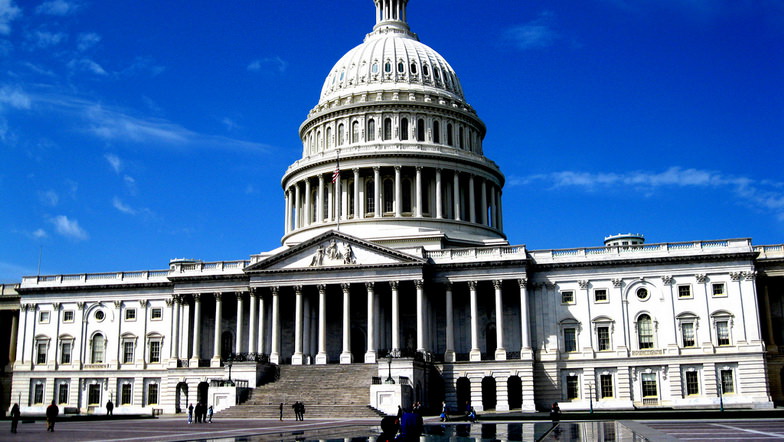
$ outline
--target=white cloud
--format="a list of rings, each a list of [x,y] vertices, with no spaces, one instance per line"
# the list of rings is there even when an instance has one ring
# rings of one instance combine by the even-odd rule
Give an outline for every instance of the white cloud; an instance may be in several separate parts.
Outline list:
[[[523,50],[548,47],[552,45],[556,40],[560,38],[559,34],[553,30],[553,23],[554,14],[548,11],[544,11],[535,19],[525,24],[513,27],[509,29],[505,32],[505,38],[513,43],[514,45]]]
[[[289,63],[278,56],[274,57],[270,57],[259,59],[253,61],[247,66],[247,70],[253,72],[258,72],[264,70],[273,70],[283,74],[286,70]]]
[[[238,128],[239,127],[237,123],[233,120],[227,117],[226,117],[221,120],[221,121],[228,131],[232,131]]]
[[[36,13],[48,15],[63,16],[71,14],[77,11],[81,6],[76,2],[70,2],[63,0],[50,0],[43,3],[36,8]]]
[[[5,86],[0,89],[0,109],[3,105],[7,105],[13,108],[20,109],[30,109],[32,100],[29,95],[18,89]]]
[[[70,220],[66,215],[59,215],[49,220],[54,225],[55,229],[60,235],[76,240],[85,240],[89,238],[89,236],[85,230],[80,227],[77,220]]]
[[[29,33],[26,38],[34,43],[33,44],[39,48],[44,49],[59,45],[61,43],[67,39],[67,34],[60,32],[41,31],[40,30]]]
[[[101,41],[100,35],[93,33],[80,33],[77,38],[77,47],[80,52],[83,52],[93,47]]]
[[[49,206],[53,207],[58,205],[59,201],[59,197],[58,193],[53,190],[46,190],[48,191],[39,192],[39,197],[43,203]]]
[[[116,155],[112,154],[105,154],[104,156],[107,161],[115,172],[119,174],[122,169],[122,162],[120,158]]]
[[[103,76],[108,75],[107,71],[100,65],[96,62],[88,58],[72,59],[68,64],[69,68],[75,71],[83,71],[90,72],[97,75]]]
[[[119,211],[130,215],[134,215],[138,212],[136,210],[125,204],[117,197],[113,197],[113,206]]]
[[[14,4],[13,0],[0,0],[0,35],[8,35],[11,30],[11,22],[18,17],[19,17],[21,13],[21,9]]]
[[[36,239],[42,239],[47,237],[48,235],[46,231],[40,228],[32,232],[31,236]]]

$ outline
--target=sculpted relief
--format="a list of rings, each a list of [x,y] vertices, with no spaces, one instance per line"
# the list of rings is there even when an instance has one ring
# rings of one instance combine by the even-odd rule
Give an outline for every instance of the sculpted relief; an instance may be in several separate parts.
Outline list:
[[[356,258],[350,243],[342,242],[340,246],[335,239],[332,239],[325,248],[323,244],[319,245],[311,260],[310,266],[313,267],[328,265],[326,266],[339,265],[356,264]]]

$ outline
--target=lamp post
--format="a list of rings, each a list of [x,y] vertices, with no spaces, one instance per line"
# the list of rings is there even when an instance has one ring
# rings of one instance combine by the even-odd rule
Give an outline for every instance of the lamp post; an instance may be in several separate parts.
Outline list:
[[[593,411],[593,402],[592,397],[593,399],[593,382],[591,381],[590,380],[588,384],[589,390],[589,396],[590,412],[592,415]]]
[[[723,391],[721,379],[719,378],[718,383],[717,381],[718,387],[718,393],[720,401],[720,411],[722,412],[724,411],[723,400]]]
[[[388,376],[386,380],[385,381],[386,384],[395,384],[395,382],[391,375],[391,365],[392,357],[391,353],[387,356],[388,362]]]
[[[233,359],[230,355],[226,360],[226,362],[225,362],[229,369],[228,375],[229,379],[229,383],[233,384],[231,377],[231,371],[233,363]]]

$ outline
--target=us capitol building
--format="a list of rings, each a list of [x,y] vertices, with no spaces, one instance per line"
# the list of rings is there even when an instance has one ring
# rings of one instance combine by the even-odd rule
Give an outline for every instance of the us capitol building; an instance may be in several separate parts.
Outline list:
[[[252,399],[264,396],[263,389],[300,370],[347,366],[371,369],[361,402],[388,413],[418,401],[436,409],[444,399],[453,410],[474,406],[477,411],[536,411],[558,400],[563,410],[658,408],[769,408],[783,399],[782,316],[784,288],[784,248],[752,245],[750,238],[650,244],[639,234],[612,235],[595,247],[563,250],[531,250],[509,243],[504,232],[502,196],[505,178],[497,164],[483,154],[486,127],[467,100],[457,75],[448,62],[410,31],[406,18],[407,0],[375,0],[376,24],[363,43],[347,52],[328,72],[318,101],[299,128],[303,155],[282,174],[285,225],[281,248],[232,261],[171,260],[167,269],[23,277],[21,284],[3,289],[0,317],[5,336],[11,336],[3,379],[2,409],[18,401],[23,413],[41,413],[52,400],[70,412],[103,413],[107,400],[115,402],[115,413],[175,413],[200,400],[224,409],[244,400],[250,390]]]

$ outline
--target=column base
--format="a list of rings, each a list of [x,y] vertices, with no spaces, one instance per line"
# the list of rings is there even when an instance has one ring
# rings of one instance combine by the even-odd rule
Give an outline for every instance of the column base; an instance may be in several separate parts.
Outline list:
[[[304,358],[302,353],[296,353],[292,355],[291,361],[291,365],[303,365]]]
[[[167,367],[172,368],[177,368],[179,364],[179,360],[176,358],[172,358],[171,360],[170,358],[167,364]]]
[[[503,348],[497,348],[495,351],[494,357],[496,361],[505,361],[507,358],[506,350]]]
[[[530,348],[522,348],[520,351],[520,359],[523,360],[532,360],[534,356],[533,354],[533,350]]]
[[[274,364],[279,365],[280,361],[280,357],[279,353],[271,353],[269,358],[270,362],[270,363]]]
[[[200,359],[198,358],[190,358],[189,361],[189,367],[192,368],[198,368],[199,366]]]
[[[328,360],[327,355],[326,353],[318,353],[316,356],[315,363],[318,365],[322,365],[327,364]]]
[[[346,352],[340,354],[340,364],[349,364],[353,363],[353,355],[350,353],[344,353]]]
[[[456,354],[454,350],[447,350],[444,354],[444,361],[447,362],[455,362],[456,360]]]
[[[371,350],[371,351],[366,352],[364,359],[365,364],[366,363],[376,363],[377,361],[377,355],[375,350]]]
[[[221,360],[220,356],[213,356],[213,357],[210,361],[210,367],[214,367],[213,368],[222,366],[221,365]]]
[[[469,360],[472,361],[481,361],[481,351],[478,349],[472,349],[469,354]]]

